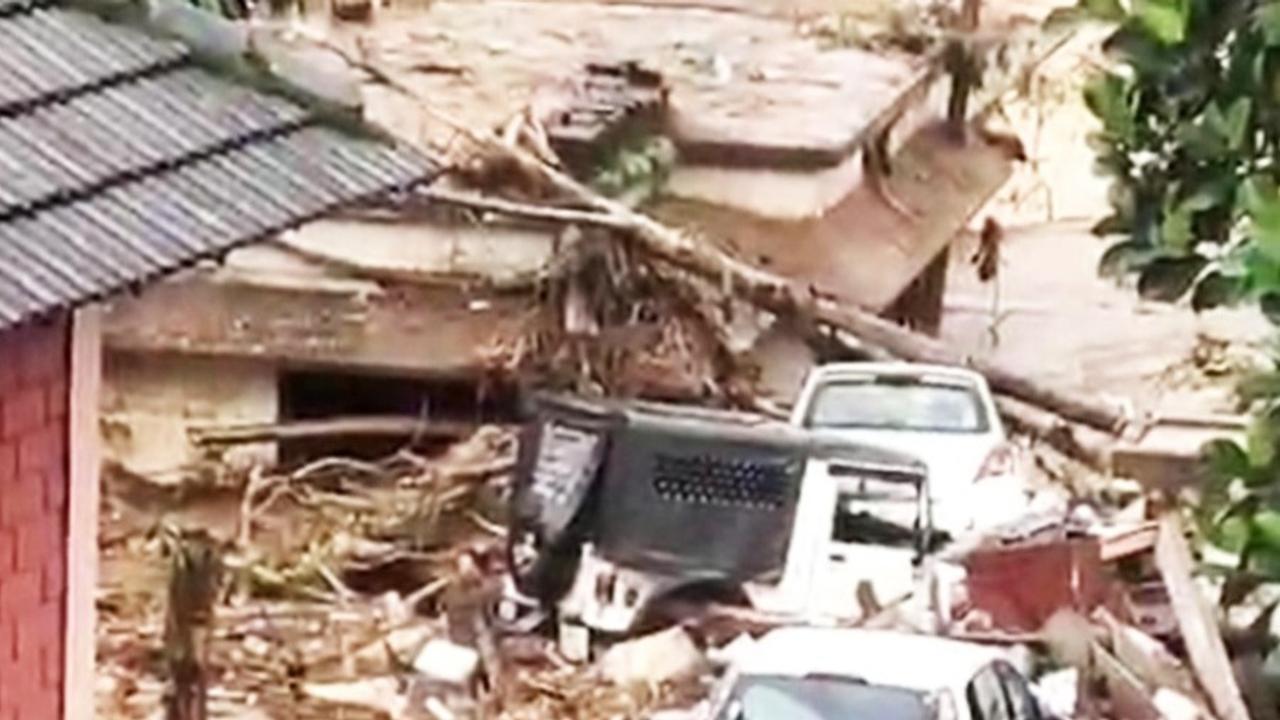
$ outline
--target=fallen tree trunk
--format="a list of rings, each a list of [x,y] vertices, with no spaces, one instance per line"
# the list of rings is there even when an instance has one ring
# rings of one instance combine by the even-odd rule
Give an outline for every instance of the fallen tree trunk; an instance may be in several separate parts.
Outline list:
[[[522,148],[508,144],[492,133],[483,133],[433,108],[430,102],[380,68],[320,38],[319,43],[342,55],[352,66],[418,103],[423,112],[446,124],[482,152],[499,154],[514,164],[516,168],[578,206],[601,215],[597,224],[609,227],[635,240],[647,251],[675,267],[710,280],[761,309],[779,315],[806,318],[849,333],[902,359],[968,366],[985,376],[996,391],[1039,407],[1072,421],[1113,434],[1122,433],[1129,421],[1119,409],[1097,400],[1065,394],[994,362],[967,357],[932,338],[920,335],[850,304],[823,297],[820,288],[812,288],[768,272],[661,223],[591,189]],[[510,202],[474,196],[477,206],[493,211],[515,211]],[[452,192],[443,197],[437,189],[438,199],[458,205],[465,195]],[[575,214],[578,222],[597,222],[589,214]],[[535,206],[531,213],[547,214]]]
[[[721,283],[759,308],[781,315],[802,315],[808,319],[852,334],[861,341],[905,360],[969,366],[985,376],[997,392],[1039,407],[1067,419],[1114,435],[1120,433],[1128,421],[1118,409],[1097,401],[1061,393],[998,364],[964,356],[935,339],[914,332],[864,310],[820,298],[792,282],[749,265],[710,246],[695,243],[686,236],[624,206],[597,195],[571,179],[547,169],[557,179],[557,189],[573,193],[574,199],[590,204],[610,217],[600,217],[602,226],[626,231],[657,256],[679,268]],[[476,196],[474,205],[485,209],[521,213],[513,204]],[[449,203],[463,203],[465,194],[449,193]],[[1063,429],[1052,434],[1062,435]]]
[[[1001,396],[997,398],[997,408],[1000,414],[1014,430],[1047,444],[1068,456],[1081,461],[1098,471],[1107,472],[1112,468],[1113,437],[1093,428],[1067,422],[1060,417],[1037,407],[1013,398]]]
[[[436,439],[462,439],[476,430],[473,424],[461,422],[427,421],[409,416],[361,416],[262,424],[252,424],[190,429],[189,434],[196,445],[220,446],[261,442],[332,437],[414,437]]]
[[[880,347],[900,358],[914,361],[969,366],[986,377],[996,391],[1041,407],[1065,418],[1113,434],[1119,434],[1129,421],[1117,408],[1095,400],[1067,395],[993,362],[963,356],[935,339],[914,332],[865,310],[819,297],[815,291],[751,265],[662,224],[626,206],[598,194],[569,177],[547,166],[518,148],[510,148],[494,141],[500,147],[506,148],[529,172],[541,174],[556,190],[605,215],[600,224],[629,234],[655,255],[680,268],[716,282],[760,308],[779,315],[800,315],[851,334],[864,343]],[[483,207],[497,209],[493,203],[484,198]],[[449,201],[457,204],[460,195],[452,194]]]

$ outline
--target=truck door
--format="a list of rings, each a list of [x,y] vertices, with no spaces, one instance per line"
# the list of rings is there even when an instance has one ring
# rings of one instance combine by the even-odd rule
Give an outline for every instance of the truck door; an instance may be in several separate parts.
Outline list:
[[[830,530],[816,561],[812,589],[814,598],[824,615],[846,618],[860,616],[862,612],[858,597],[859,585],[866,582],[880,603],[887,603],[911,592],[915,582],[914,554],[919,498],[914,486],[867,476],[837,476],[833,477],[835,490],[829,508]]]

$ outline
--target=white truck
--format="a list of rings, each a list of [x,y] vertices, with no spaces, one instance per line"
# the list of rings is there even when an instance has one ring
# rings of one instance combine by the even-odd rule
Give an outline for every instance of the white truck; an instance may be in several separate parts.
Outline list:
[[[633,631],[660,599],[692,590],[747,598],[755,607],[811,623],[859,617],[858,586],[867,582],[881,601],[889,601],[931,583],[934,568],[929,556],[937,544],[931,516],[926,465],[911,455],[752,415],[637,402],[603,403],[564,398],[543,398],[523,437],[512,502],[509,556],[511,587],[501,612],[510,621],[522,604],[555,610],[561,621],[607,634]]]
[[[1007,437],[987,382],[981,375],[959,367],[905,363],[840,363],[815,367],[809,374],[793,407],[791,426],[834,435],[849,441],[909,453],[923,461],[928,470],[931,506],[935,528],[954,536],[983,530],[1017,517],[1029,503],[1026,465],[1020,451]]]

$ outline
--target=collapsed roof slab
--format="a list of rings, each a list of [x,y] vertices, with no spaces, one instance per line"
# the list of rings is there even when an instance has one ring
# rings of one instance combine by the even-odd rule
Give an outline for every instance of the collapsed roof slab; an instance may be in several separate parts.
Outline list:
[[[706,203],[668,200],[655,210],[665,221],[692,228],[709,239],[723,244],[736,255],[786,277],[801,278],[820,291],[865,308],[881,311],[887,308],[951,241],[958,230],[1010,176],[1012,162],[1003,148],[975,140],[967,144],[956,144],[940,125],[924,129],[911,138],[895,160],[895,173],[888,181],[902,208],[889,207],[875,190],[863,184],[822,217],[793,220],[769,218]]]
[[[814,215],[833,204],[857,183],[860,175],[853,158],[870,126],[894,113],[929,73],[925,57],[902,52],[823,47],[786,19],[690,8],[509,1],[480,3],[438,2],[425,9],[387,12],[368,27],[341,26],[325,29],[336,43],[361,49],[370,61],[431,102],[431,108],[474,128],[497,128],[526,108],[537,115],[563,93],[588,62],[638,61],[661,74],[670,87],[667,129],[682,157],[670,191],[715,202],[742,204],[737,194],[726,197],[714,194],[722,178],[698,172],[712,167],[760,189],[747,193],[756,210],[782,216]],[[455,137],[450,128],[435,127],[417,102],[372,83],[364,91],[369,114],[408,138],[447,148]]]

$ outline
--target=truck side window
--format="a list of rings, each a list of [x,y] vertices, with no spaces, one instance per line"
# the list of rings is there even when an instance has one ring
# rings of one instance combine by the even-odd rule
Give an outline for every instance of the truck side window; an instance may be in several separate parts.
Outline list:
[[[897,547],[910,547],[915,537],[915,530],[918,524],[918,502],[916,488],[905,484],[873,479],[851,479],[841,479],[838,487],[832,529],[832,540],[839,543],[864,544]]]

